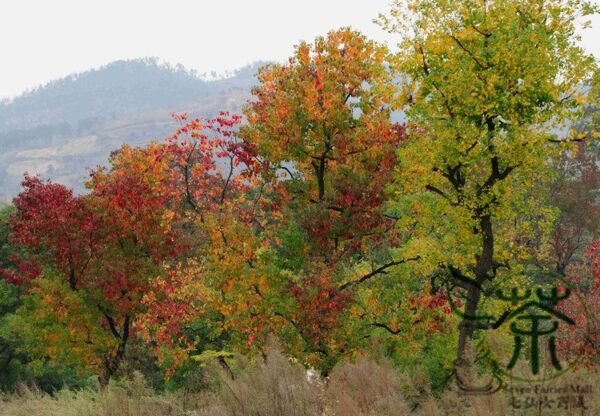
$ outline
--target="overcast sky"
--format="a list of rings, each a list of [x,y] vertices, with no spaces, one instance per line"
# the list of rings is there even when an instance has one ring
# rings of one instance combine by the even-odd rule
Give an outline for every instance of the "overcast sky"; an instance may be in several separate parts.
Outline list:
[[[28,89],[75,72],[79,72],[100,66],[115,60],[155,56],[172,63],[180,63],[201,73],[213,71],[222,72],[235,69],[257,60],[284,60],[292,53],[294,44],[303,39],[309,40],[332,29],[349,25],[362,31],[370,37],[394,45],[394,39],[372,23],[372,19],[388,8],[389,0],[167,0],[0,0],[0,97],[14,96]],[[596,18],[594,29],[584,32],[584,46],[600,58],[600,19]]]

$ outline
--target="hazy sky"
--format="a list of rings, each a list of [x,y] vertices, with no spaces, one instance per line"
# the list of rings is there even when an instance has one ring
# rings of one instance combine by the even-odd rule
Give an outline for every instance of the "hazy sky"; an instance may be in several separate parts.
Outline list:
[[[291,54],[294,44],[303,39],[309,40],[332,29],[347,25],[357,28],[372,38],[394,44],[394,39],[372,23],[372,19],[388,8],[389,0],[167,0],[0,0],[0,97],[14,96],[27,89],[74,72],[79,72],[117,60],[153,56],[203,72],[232,70],[257,60],[283,60]],[[600,19],[596,18],[594,29],[584,32],[584,45],[600,58]]]

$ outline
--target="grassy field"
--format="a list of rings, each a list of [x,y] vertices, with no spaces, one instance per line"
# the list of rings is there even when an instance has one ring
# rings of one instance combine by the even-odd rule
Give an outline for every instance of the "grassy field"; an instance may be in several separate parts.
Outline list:
[[[216,416],[359,416],[401,416],[406,415],[429,416],[447,415],[468,416],[501,415],[600,415],[599,372],[588,369],[564,375],[553,381],[539,386],[535,394],[536,384],[520,384],[521,391],[511,394],[506,389],[492,395],[466,395],[452,387],[440,395],[433,395],[426,380],[408,378],[383,361],[379,363],[366,359],[337,366],[327,380],[309,377],[301,366],[292,364],[280,353],[274,352],[264,361],[243,364],[235,379],[230,379],[216,366],[205,370],[211,381],[205,391],[197,392],[154,393],[139,374],[112,384],[106,391],[86,390],[75,391],[64,389],[52,395],[45,394],[32,387],[21,386],[18,392],[4,396],[0,402],[0,416],[157,416],[161,415]],[[572,392],[576,385],[587,389],[580,395]],[[583,397],[585,409],[578,406],[578,395]],[[559,392],[558,388],[566,388],[567,392]]]

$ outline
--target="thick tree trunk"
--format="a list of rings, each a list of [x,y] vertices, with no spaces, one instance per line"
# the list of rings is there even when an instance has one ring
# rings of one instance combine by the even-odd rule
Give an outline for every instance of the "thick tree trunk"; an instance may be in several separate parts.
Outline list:
[[[489,213],[482,214],[481,210],[478,214],[480,229],[482,236],[482,240],[481,251],[474,269],[475,279],[471,283],[467,284],[466,291],[466,303],[464,307],[464,316],[459,328],[459,336],[457,352],[457,359],[455,368],[458,379],[459,385],[467,387],[474,385],[474,359],[475,353],[472,347],[472,342],[475,332],[480,324],[478,317],[480,302],[482,294],[482,284],[493,279],[493,271],[494,264],[493,260],[494,246],[493,230],[491,217]]]
[[[474,365],[472,343],[473,337],[477,328],[477,321],[469,317],[476,317],[481,296],[481,290],[475,286],[471,286],[467,292],[467,299],[464,311],[466,318],[463,318],[459,328],[459,334],[456,366],[457,374],[460,383],[466,384],[471,382],[471,375]]]

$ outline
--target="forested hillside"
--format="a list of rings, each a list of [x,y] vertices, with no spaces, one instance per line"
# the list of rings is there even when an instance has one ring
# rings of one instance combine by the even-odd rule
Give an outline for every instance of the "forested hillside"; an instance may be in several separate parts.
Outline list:
[[[162,65],[156,58],[114,62],[96,70],[72,75],[37,88],[11,100],[4,100],[0,106],[0,198],[8,199],[17,193],[23,172],[39,173],[64,182],[80,190],[81,178],[86,175],[86,169],[104,163],[110,152],[124,143],[135,145],[161,139],[175,127],[170,112],[185,112],[197,116],[211,116],[222,110],[237,111],[249,95],[258,64],[241,69],[226,79],[207,81],[180,66]]]

